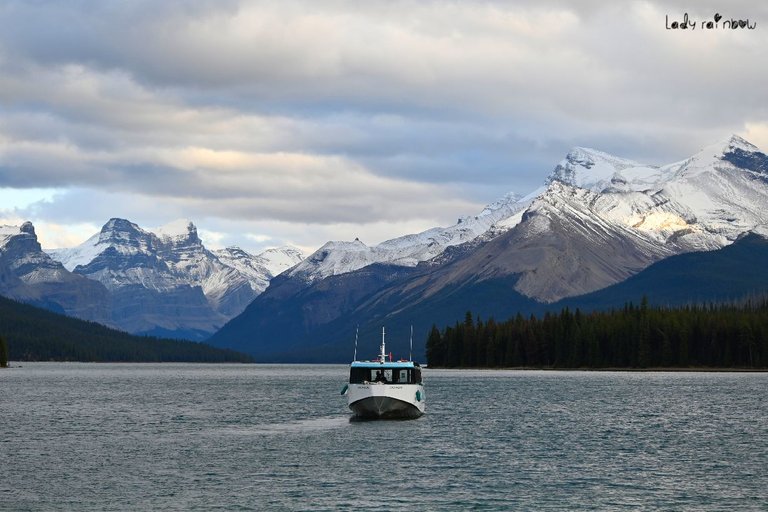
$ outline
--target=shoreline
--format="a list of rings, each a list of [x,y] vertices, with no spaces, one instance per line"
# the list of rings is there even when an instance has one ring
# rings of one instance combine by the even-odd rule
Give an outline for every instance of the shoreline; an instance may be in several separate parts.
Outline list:
[[[617,367],[595,368],[582,367],[578,368],[530,367],[451,367],[421,366],[425,370],[490,371],[536,371],[559,372],[613,372],[646,373],[662,372],[673,373],[768,373],[768,368],[712,367],[665,367],[635,368]],[[291,362],[283,363],[203,362],[176,361],[54,361],[9,361],[8,366],[0,370],[7,369],[23,368],[25,364],[50,364],[65,363],[90,365],[88,364],[100,365],[104,364],[141,365],[169,364],[174,365],[182,364],[197,365],[234,365],[257,366],[281,366],[310,365],[327,366],[348,365],[348,363],[301,363]]]
[[[438,367],[426,366],[425,369],[448,370],[496,371],[541,371],[564,372],[624,372],[641,373],[662,372],[675,373],[673,372],[705,373],[768,373],[768,368],[734,368],[724,367],[720,368],[706,367],[663,367],[641,368],[609,367],[611,368],[587,368],[583,367],[577,368],[528,367]]]

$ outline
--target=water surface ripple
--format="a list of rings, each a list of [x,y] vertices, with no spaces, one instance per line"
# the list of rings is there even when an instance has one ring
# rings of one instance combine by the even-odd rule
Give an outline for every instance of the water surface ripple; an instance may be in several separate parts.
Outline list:
[[[357,510],[361,509],[480,510],[768,510],[768,375],[759,373],[647,373],[425,370],[427,413],[418,420],[351,422],[341,390],[348,370],[343,366],[27,363],[0,373],[0,510]]]

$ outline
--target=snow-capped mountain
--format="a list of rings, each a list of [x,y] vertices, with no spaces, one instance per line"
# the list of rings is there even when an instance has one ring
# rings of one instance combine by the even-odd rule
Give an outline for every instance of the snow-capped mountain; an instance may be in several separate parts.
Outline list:
[[[711,250],[728,244],[744,232],[758,229],[765,224],[763,205],[768,205],[764,189],[755,189],[753,181],[760,171],[738,166],[759,150],[736,135],[726,140],[705,148],[689,159],[664,166],[647,165],[592,149],[579,147],[571,150],[546,179],[544,186],[523,197],[512,193],[489,205],[478,215],[459,219],[458,224],[445,228],[435,228],[416,234],[403,236],[369,247],[360,240],[328,242],[289,272],[290,276],[300,278],[308,283],[331,276],[343,274],[377,263],[412,266],[440,255],[447,248],[475,240],[489,240],[515,227],[522,219],[525,212],[538,212],[548,204],[557,217],[560,207],[567,208],[585,222],[597,221],[598,226],[607,223],[618,229],[629,230],[633,236],[654,247],[654,258],[694,250]]]
[[[520,224],[501,241],[509,247],[495,258],[486,253],[496,250],[493,244],[480,249],[463,271],[454,273],[454,277],[517,275],[516,290],[536,300],[548,302],[593,291],[626,279],[654,262],[675,254],[720,249],[749,232],[764,232],[768,219],[768,177],[763,169],[768,159],[755,147],[735,135],[724,141],[705,148],[689,159],[664,166],[644,165],[585,148],[575,148],[557,166],[547,180],[547,189],[535,198],[522,216]],[[482,272],[475,266],[484,257]]]
[[[257,293],[264,292],[272,278],[299,263],[303,258],[303,253],[297,249],[286,247],[269,249],[257,255],[251,254],[238,247],[234,246],[212,251],[223,264],[236,270],[248,280],[252,289]]]
[[[65,249],[52,249],[47,251],[67,268],[100,281],[110,289],[126,284],[140,283],[152,289],[161,290],[181,284],[200,286],[208,297],[221,295],[221,291],[245,279],[256,294],[264,290],[271,278],[301,261],[303,254],[297,249],[288,247],[269,249],[257,255],[252,254],[238,247],[233,247],[212,251],[206,249],[198,235],[196,226],[190,220],[178,220],[150,231],[143,229],[127,220],[114,218],[107,222],[102,230],[77,247]],[[120,263],[107,268],[94,262],[102,255],[111,256],[120,255]]]
[[[380,323],[385,319],[414,323],[419,330],[421,323],[460,320],[467,308],[500,316],[543,307],[566,297],[576,297],[627,280],[657,261],[688,252],[719,250],[752,233],[768,237],[768,157],[746,141],[734,135],[681,161],[664,165],[644,164],[587,148],[574,148],[551,172],[542,187],[523,197],[509,193],[474,216],[463,217],[453,226],[432,229],[369,246],[359,240],[327,243],[304,261],[295,249],[274,249],[255,256],[235,247],[214,251],[206,249],[193,223],[184,220],[148,231],[124,219],[111,219],[99,232],[78,247],[52,251],[53,259],[42,252],[31,224],[0,228],[0,293],[135,332],[204,338],[232,319],[213,339],[215,343],[260,355],[258,347],[269,345],[272,355],[289,350],[300,355],[310,345],[337,339],[359,322]],[[327,356],[319,349],[318,361]]]
[[[240,313],[253,298],[264,290],[276,271],[299,261],[301,254],[293,249],[272,250],[262,255],[252,255],[240,249],[232,248],[214,252],[205,248],[193,223],[187,220],[179,220],[150,231],[124,219],[112,218],[98,232],[76,248],[49,250],[52,256],[73,272],[103,284],[114,295],[114,308],[122,312],[114,318],[117,325],[131,332],[181,333],[187,335],[192,331],[198,337],[214,331],[228,319]]]
[[[358,324],[369,327],[415,325],[418,337],[425,338],[432,321],[444,325],[461,320],[468,309],[499,318],[521,312],[543,311],[548,303],[592,292],[626,280],[658,261],[679,254],[722,249],[751,232],[768,236],[768,157],[742,138],[734,136],[705,148],[686,160],[665,165],[648,165],[587,148],[573,148],[553,170],[541,188],[522,198],[508,197],[449,228],[437,228],[369,247],[360,242],[330,242],[276,281],[239,316],[231,321],[211,339],[216,345],[233,347],[275,360],[305,357],[312,352],[317,361],[328,360],[329,347]],[[419,260],[428,260],[428,264],[415,266]]]
[[[58,312],[110,324],[108,291],[101,285],[70,272],[61,264],[42,251],[32,222],[26,222],[19,226],[0,226],[0,293],[4,296],[41,306]]]
[[[56,282],[66,278],[68,273],[62,265],[43,252],[38,241],[33,224],[28,221],[19,226],[0,226],[0,256],[8,263],[3,268],[11,273],[26,284],[32,284],[44,282]]]
[[[417,234],[407,235],[386,241],[374,246],[368,246],[358,239],[351,242],[333,241],[327,243],[289,271],[288,276],[300,278],[308,283],[331,276],[347,273],[377,263],[383,263],[411,267],[440,255],[445,249],[472,241],[500,226],[507,230],[511,224],[503,224],[519,215],[531,201],[530,197],[521,198],[518,194],[509,193],[503,198],[485,207],[479,215],[460,218],[456,224],[446,228],[436,227]]]
[[[607,159],[604,153],[580,148],[571,154],[555,169],[548,182],[558,181],[575,188],[587,189],[597,194],[590,203],[590,216],[630,228],[677,253],[695,250],[709,250],[724,247],[746,232],[763,230],[768,218],[768,172],[765,155],[756,147],[739,137],[734,135],[724,141],[708,146],[684,161],[662,166],[635,164],[629,165],[629,161],[618,159]],[[548,190],[545,195],[559,195]],[[578,160],[571,157],[575,152],[578,156]]]

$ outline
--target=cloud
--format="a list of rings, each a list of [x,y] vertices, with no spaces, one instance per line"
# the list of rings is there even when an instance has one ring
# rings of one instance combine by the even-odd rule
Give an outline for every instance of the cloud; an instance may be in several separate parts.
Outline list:
[[[764,140],[768,116],[763,85],[768,79],[764,50],[768,42],[768,4],[669,1],[579,2],[556,0],[518,2],[394,1],[347,2],[198,0],[112,2],[77,0],[68,2],[7,0],[0,5],[0,187],[60,189],[61,193],[25,210],[43,220],[101,223],[111,216],[138,216],[159,225],[175,217],[211,220],[211,234],[235,223],[246,233],[286,239],[263,226],[279,227],[298,237],[330,227],[349,233],[364,223],[371,234],[447,223],[512,190],[525,193],[536,187],[572,145],[587,145],[653,164],[683,159],[702,146],[736,132]],[[664,18],[686,14],[700,20],[718,13],[757,20],[755,31],[669,31]]]
[[[78,244],[100,230],[102,225],[111,217],[127,218],[148,229],[165,224],[170,220],[183,217],[190,212],[199,212],[193,219],[206,246],[213,249],[236,245],[255,253],[271,247],[291,245],[310,253],[329,240],[344,240],[358,238],[371,245],[408,233],[415,233],[439,225],[446,225],[456,222],[455,218],[438,214],[421,218],[374,221],[362,218],[341,222],[308,223],[289,220],[254,220],[247,216],[204,213],[204,206],[196,205],[192,208],[183,201],[161,202],[157,199],[141,195],[121,193],[105,193],[99,190],[72,189],[58,193],[54,198],[11,211],[0,211],[0,224],[19,225],[26,220],[34,219],[41,244],[47,248],[70,247]],[[460,211],[479,212],[479,206],[458,204],[450,208],[451,212]],[[99,219],[95,223],[88,219]]]

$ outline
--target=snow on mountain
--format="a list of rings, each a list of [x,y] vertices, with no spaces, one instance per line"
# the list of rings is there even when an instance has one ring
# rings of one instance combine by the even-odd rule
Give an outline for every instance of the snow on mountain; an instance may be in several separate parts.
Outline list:
[[[285,247],[271,248],[266,250],[256,255],[274,277],[293,267],[303,260],[305,256],[302,251],[294,247],[284,246]]]
[[[68,277],[69,272],[60,264],[43,252],[38,242],[34,227],[31,222],[25,222],[20,226],[0,226],[0,259],[5,270],[9,271],[16,277],[26,284],[31,284],[62,281]]]
[[[301,252],[291,248],[274,249],[255,256],[235,247],[213,252],[205,247],[193,222],[184,218],[150,230],[144,229],[126,219],[112,218],[98,232],[76,248],[48,250],[52,256],[77,275],[102,284],[109,292],[112,324],[130,332],[201,339],[205,338],[243,310],[258,294],[264,291],[273,276],[301,260]]]
[[[99,246],[99,241],[100,233],[97,233],[78,246],[70,248],[45,249],[46,253],[56,260],[62,263],[67,270],[72,271],[78,266],[87,264],[95,258],[102,250]]]
[[[10,237],[18,235],[23,232],[20,226],[0,225],[0,247],[4,246],[10,238]]]
[[[110,324],[108,291],[101,285],[72,273],[42,250],[31,222],[26,222],[19,226],[0,226],[0,294],[15,299],[88,320]]]
[[[128,290],[121,299],[115,298],[119,320],[141,309],[142,319],[124,328],[129,330],[154,323],[170,330],[174,325],[192,325],[197,331],[212,332],[227,318],[231,318],[266,288],[270,278],[283,271],[285,288],[270,287],[263,296],[281,307],[282,300],[296,300],[296,289],[331,276],[349,273],[376,263],[413,267],[427,260],[430,264],[415,271],[424,276],[422,292],[436,295],[446,287],[514,276],[515,290],[544,303],[592,291],[629,277],[656,261],[678,253],[722,248],[749,232],[768,233],[768,157],[744,139],[734,136],[705,148],[685,160],[665,165],[644,164],[587,148],[573,148],[554,169],[542,187],[523,197],[510,194],[487,206],[476,216],[462,217],[454,226],[434,228],[369,246],[360,240],[328,242],[303,261],[294,249],[281,248],[254,255],[235,247],[212,252],[205,248],[193,223],[186,220],[174,222],[151,232],[125,220],[111,219],[102,230],[79,247],[51,252],[69,269],[105,284],[111,290]],[[349,303],[351,288],[367,298],[371,292],[360,287],[389,280],[350,279],[349,285],[342,279],[333,282],[335,292]],[[21,234],[21,228],[0,228],[0,249],[4,239]],[[167,325],[161,323],[181,308],[185,313]],[[459,251],[445,250],[465,243]],[[153,290],[151,298],[143,290]]]
[[[235,246],[213,251],[217,258],[224,264],[236,270],[248,279],[251,287],[257,294],[264,291],[273,277],[294,266],[303,259],[303,254],[298,249],[287,247],[269,249],[257,255],[252,254],[238,247]]]
[[[567,154],[565,159],[558,164],[547,179],[547,184],[558,181],[574,187],[598,190],[605,188],[617,174],[626,169],[647,168],[634,161],[617,157],[601,151],[589,148],[575,147]]]
[[[188,221],[181,221],[156,229],[157,234],[141,228],[137,225],[124,219],[112,218],[98,232],[78,247],[48,251],[69,269],[101,282],[110,289],[131,285],[140,285],[147,288],[160,291],[183,285],[200,286],[209,293],[215,290],[220,280],[214,276],[224,267],[202,244],[194,224]]]
[[[622,263],[625,269],[615,272],[604,268],[591,285],[586,277],[582,286],[562,286],[553,282],[552,286],[532,284],[536,277],[534,272],[519,281],[529,295],[546,300],[555,300],[563,293],[576,293],[626,277],[653,261],[678,253],[722,248],[747,232],[761,230],[768,222],[768,158],[754,146],[736,135],[707,147],[686,160],[666,165],[650,165],[619,157],[597,150],[579,147],[572,149],[547,178],[544,186],[523,197],[510,194],[489,205],[478,216],[461,218],[457,224],[446,228],[436,228],[369,246],[356,239],[352,242],[337,241],[329,242],[287,273],[308,283],[330,276],[342,274],[376,263],[410,266],[435,258],[447,248],[474,240],[487,241],[499,236],[526,221],[525,235],[530,241],[549,232],[553,217],[564,216],[570,229],[581,230],[583,250],[589,250],[585,241],[592,235],[596,246],[608,244],[608,237],[619,237],[632,247],[632,262]]]
[[[240,313],[266,286],[271,275],[267,269],[261,270],[268,278],[256,283],[253,276],[241,270],[249,265],[254,268],[259,266],[259,259],[242,251],[239,265],[234,265],[205,248],[194,224],[188,220],[180,220],[152,230],[146,230],[125,219],[112,218],[98,232],[78,247],[49,251],[75,273],[103,284],[110,292],[115,325],[131,332],[146,332],[154,334],[202,338],[219,328],[224,322]]]
[[[730,243],[743,234],[766,224],[768,220],[768,171],[765,167],[768,158],[754,146],[737,136],[733,136],[724,141],[708,146],[684,161],[660,167],[639,165],[616,170],[609,183],[601,183],[602,187],[588,187],[600,194],[594,201],[594,212],[605,220],[626,226],[654,239],[656,243],[672,245],[679,252],[720,248]]]
[[[506,256],[496,251],[493,260],[482,254],[454,276],[517,275],[516,290],[530,297],[547,302],[595,290],[625,279],[653,262],[675,254],[720,249],[749,232],[763,232],[768,222],[768,158],[754,146],[735,135],[728,139],[705,148],[687,160],[663,166],[645,165],[584,148],[574,149],[554,170],[547,180],[547,187],[518,215],[521,219],[511,238],[504,241]]]
[[[460,218],[456,224],[446,228],[436,227],[417,234],[407,235],[386,241],[374,246],[368,246],[358,239],[352,242],[334,241],[327,243],[288,272],[288,276],[297,277],[307,282],[350,272],[375,263],[384,263],[403,266],[415,266],[420,262],[429,260],[442,253],[446,248],[474,240],[487,233],[493,228],[508,229],[515,224],[506,221],[519,217],[518,213],[524,210],[532,198],[527,197],[523,198],[515,194],[508,194],[503,198],[485,207],[479,215]]]
[[[270,249],[256,256],[236,247],[211,252],[205,248],[192,221],[185,219],[177,220],[152,230],[146,230],[127,220],[114,218],[108,221],[99,232],[77,247],[66,249],[55,249],[46,251],[68,269],[101,282],[110,290],[126,286],[140,286],[160,292],[184,286],[198,286],[216,310],[240,310],[257,294],[263,292],[272,277],[298,263],[302,258],[301,252],[293,248]],[[227,304],[228,298],[232,293],[240,297],[234,304]]]

